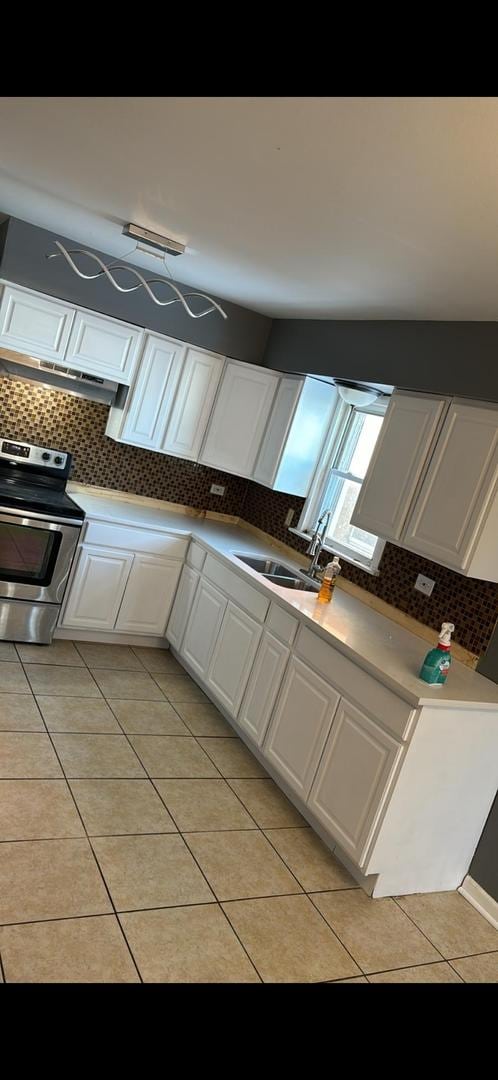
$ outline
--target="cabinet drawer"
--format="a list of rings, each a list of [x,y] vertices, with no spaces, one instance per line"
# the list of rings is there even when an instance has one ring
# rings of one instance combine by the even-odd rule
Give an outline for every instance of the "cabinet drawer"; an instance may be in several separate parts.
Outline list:
[[[131,526],[118,525],[108,522],[87,521],[84,537],[85,542],[106,547],[121,548],[134,553],[139,552],[161,555],[166,555],[173,558],[184,559],[189,538],[150,530],[141,529]]]
[[[296,653],[327,679],[333,686],[363,709],[386,729],[394,733],[398,738],[405,739],[409,736],[415,714],[415,710],[354,663],[346,658],[336,649],[306,627],[302,627],[296,641]]]
[[[271,603],[266,622],[266,628],[278,638],[285,643],[290,645],[293,641],[299,624],[297,619],[281,608],[276,603]]]
[[[263,595],[211,555],[208,553],[204,565],[203,574],[227,595],[262,623],[267,613],[270,601]]]
[[[194,569],[199,571],[202,570],[206,556],[206,551],[199,544],[192,540],[188,549],[186,559],[187,564]]]

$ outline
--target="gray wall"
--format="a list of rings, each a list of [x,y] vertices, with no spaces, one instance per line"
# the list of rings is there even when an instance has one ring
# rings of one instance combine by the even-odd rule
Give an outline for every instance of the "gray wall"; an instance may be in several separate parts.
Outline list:
[[[470,876],[491,896],[498,902],[498,797],[496,797],[472,861],[469,871]]]
[[[250,363],[261,364],[271,322],[269,318],[215,296],[229,316],[226,320],[214,313],[200,319],[193,319],[185,313],[180,303],[164,308],[157,307],[142,289],[127,295],[117,292],[105,277],[92,281],[83,281],[70,268],[63,257],[47,261],[46,254],[56,250],[53,240],[58,239],[69,249],[86,246],[18,219],[9,218],[7,224],[0,225],[0,275],[8,280],[109,315]],[[150,272],[145,272],[143,267],[135,267],[146,277],[164,277],[152,267]],[[96,266],[81,258],[81,270],[92,273]],[[108,263],[112,261],[111,256],[89,247]],[[189,287],[178,282],[182,290],[189,291]]]
[[[274,319],[264,357],[264,365],[279,370],[305,372],[386,384],[408,389],[498,401],[498,322],[347,321]]]

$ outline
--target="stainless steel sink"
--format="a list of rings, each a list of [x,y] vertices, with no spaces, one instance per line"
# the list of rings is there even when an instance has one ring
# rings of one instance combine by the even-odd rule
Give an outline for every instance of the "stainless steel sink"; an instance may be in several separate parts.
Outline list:
[[[318,592],[320,588],[320,582],[317,582],[298,577],[292,577],[268,574],[261,575],[267,580],[284,588],[294,589],[300,591],[311,591]]]
[[[267,580],[282,587],[303,591],[319,591],[320,583],[299,575],[293,568],[273,560],[233,552],[236,558],[260,574]]]
[[[264,558],[236,553],[233,553],[238,559],[253,569],[263,574],[276,574],[280,576],[295,577],[297,573],[293,569],[273,560]]]

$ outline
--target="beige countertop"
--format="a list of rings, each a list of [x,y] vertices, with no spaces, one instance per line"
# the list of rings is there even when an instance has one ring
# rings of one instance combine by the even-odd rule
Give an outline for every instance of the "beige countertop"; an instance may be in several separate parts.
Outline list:
[[[446,684],[434,689],[417,678],[424,657],[430,645],[418,636],[337,587],[331,604],[318,604],[314,593],[284,589],[264,579],[236,558],[236,553],[270,555],[297,569],[302,567],[271,544],[271,538],[266,542],[243,526],[214,518],[188,508],[172,509],[172,504],[128,494],[69,483],[67,491],[85,511],[87,517],[146,528],[168,530],[193,536],[245,578],[250,578],[260,590],[270,595],[331,644],[415,707],[424,705],[431,706],[498,710],[498,685],[453,659]],[[434,645],[438,637],[434,631]]]

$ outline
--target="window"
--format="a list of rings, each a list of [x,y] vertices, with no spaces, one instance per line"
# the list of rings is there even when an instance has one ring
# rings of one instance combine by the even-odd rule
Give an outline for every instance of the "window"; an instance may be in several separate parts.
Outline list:
[[[330,512],[325,537],[325,548],[374,573],[384,547],[384,541],[352,524],[350,520],[384,419],[385,405],[377,403],[358,409],[340,402],[322,462],[317,471],[310,495],[306,503],[297,532],[311,534],[319,517],[326,512]]]

